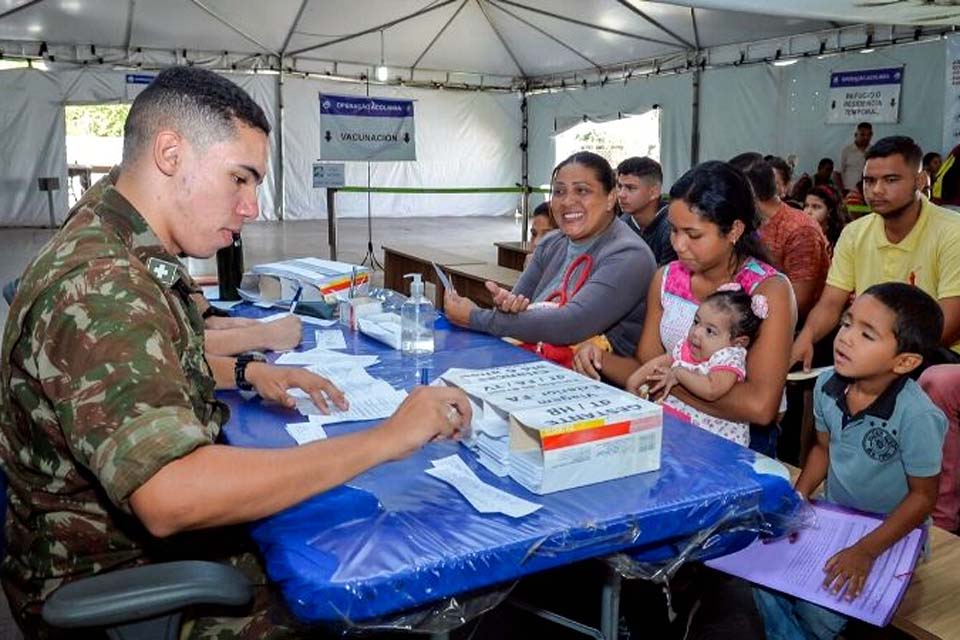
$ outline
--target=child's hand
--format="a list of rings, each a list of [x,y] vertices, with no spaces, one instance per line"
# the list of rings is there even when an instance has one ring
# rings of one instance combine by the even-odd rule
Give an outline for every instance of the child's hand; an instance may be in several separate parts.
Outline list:
[[[827,575],[823,584],[824,588],[831,590],[834,595],[843,595],[849,602],[860,596],[874,561],[873,556],[855,544],[837,553],[826,562],[824,569]]]
[[[659,367],[647,378],[653,383],[650,388],[649,393],[650,397],[656,396],[658,391],[661,393],[656,401],[661,402],[666,399],[673,387],[678,383],[676,375],[676,370],[672,367]]]

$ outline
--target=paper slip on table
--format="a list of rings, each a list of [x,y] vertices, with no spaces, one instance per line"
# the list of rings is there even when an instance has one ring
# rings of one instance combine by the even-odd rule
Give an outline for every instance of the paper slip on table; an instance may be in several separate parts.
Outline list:
[[[526,258],[533,250],[532,242],[494,242],[497,249],[497,263],[499,266],[522,271],[524,268]]]

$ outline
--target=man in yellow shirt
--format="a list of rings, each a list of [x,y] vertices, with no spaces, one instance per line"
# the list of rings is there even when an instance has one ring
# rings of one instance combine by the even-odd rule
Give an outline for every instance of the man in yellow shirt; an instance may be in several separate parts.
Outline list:
[[[944,314],[944,328],[939,340],[950,360],[960,354],[960,215],[931,203],[920,194],[925,177],[922,171],[922,151],[910,137],[893,136],[882,139],[867,150],[863,179],[864,195],[873,212],[849,224],[842,233],[835,248],[824,291],[809,315],[793,346],[792,361],[803,363],[804,369],[810,369],[814,344],[829,334],[837,325],[851,294],[858,295],[874,284],[891,281],[913,284],[936,299]],[[950,421],[945,443],[940,495],[934,517],[937,524],[953,530],[958,525],[957,506],[960,502],[957,470],[960,465],[960,435],[954,415]],[[960,388],[940,389],[940,385],[952,385],[941,369],[938,375],[924,375],[919,382],[931,397],[960,394]],[[959,372],[960,367],[948,367]]]

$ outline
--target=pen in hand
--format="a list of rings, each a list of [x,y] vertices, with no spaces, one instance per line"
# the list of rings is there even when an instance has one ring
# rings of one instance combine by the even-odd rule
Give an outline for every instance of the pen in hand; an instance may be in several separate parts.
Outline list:
[[[303,286],[301,285],[298,289],[293,298],[289,311],[290,314],[294,314],[303,292]]]

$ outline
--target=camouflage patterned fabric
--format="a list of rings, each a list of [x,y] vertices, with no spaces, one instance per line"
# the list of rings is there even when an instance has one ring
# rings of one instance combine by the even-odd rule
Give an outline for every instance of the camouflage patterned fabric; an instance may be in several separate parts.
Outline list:
[[[30,638],[51,635],[38,618],[43,599],[64,582],[96,573],[155,561],[190,558],[218,559],[244,564],[257,584],[266,584],[258,562],[249,552],[249,543],[240,530],[220,530],[185,534],[160,541],[151,536],[131,512],[128,497],[166,464],[214,441],[229,412],[214,397],[214,380],[203,354],[203,322],[189,295],[194,287],[181,263],[166,251],[140,214],[111,186],[87,197],[25,272],[5,326],[0,374],[0,457],[8,478],[7,549],[2,571],[3,585],[18,622]],[[260,609],[247,617],[224,620],[198,620],[184,626],[195,637],[287,637],[283,620],[270,621],[265,588],[256,595]]]

